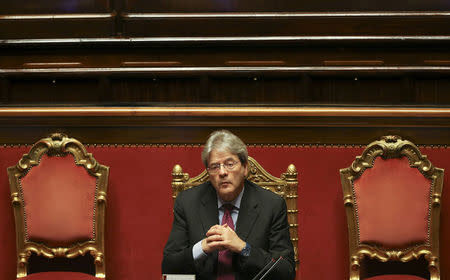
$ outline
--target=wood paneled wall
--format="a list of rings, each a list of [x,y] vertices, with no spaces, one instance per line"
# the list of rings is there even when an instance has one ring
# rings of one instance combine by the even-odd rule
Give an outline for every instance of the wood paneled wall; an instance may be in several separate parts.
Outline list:
[[[450,6],[442,1],[392,1],[364,2],[327,0],[318,2],[292,1],[210,1],[76,0],[34,2],[7,0],[0,9],[0,144],[31,143],[48,133],[62,131],[91,143],[202,143],[211,130],[224,126],[238,132],[248,143],[337,144],[365,144],[385,134],[399,134],[419,144],[449,144],[450,68]]]

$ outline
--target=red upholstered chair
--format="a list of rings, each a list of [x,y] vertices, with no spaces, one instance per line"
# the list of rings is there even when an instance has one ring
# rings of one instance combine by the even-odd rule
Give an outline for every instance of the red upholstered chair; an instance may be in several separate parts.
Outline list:
[[[292,163],[287,167],[287,171],[278,178],[269,173],[253,158],[249,156],[248,161],[249,165],[248,180],[279,195],[285,199],[288,213],[288,220],[290,227],[290,235],[294,250],[296,265],[296,270],[298,267],[298,225],[297,218],[298,212],[297,207],[298,189],[297,169]],[[188,173],[183,173],[182,167],[180,165],[176,164],[173,169],[172,174],[172,184],[173,198],[174,200],[181,191],[197,186],[205,182],[209,179],[209,176],[206,169],[200,174],[191,178],[190,178]]]
[[[441,197],[444,170],[433,166],[426,156],[422,155],[416,145],[397,136],[387,136],[368,145],[361,156],[357,157],[350,167],[340,170],[343,192],[348,224],[350,259],[350,280],[360,279],[361,262],[368,259],[376,260],[380,263],[385,262],[392,262],[399,264],[424,259],[428,267],[430,279],[436,280],[440,279],[439,260],[439,222]],[[383,274],[366,278],[374,280],[401,279],[425,279],[414,275]]]
[[[80,142],[61,134],[55,134],[50,137],[42,139],[33,145],[28,154],[24,154],[16,166],[9,167],[8,172],[12,203],[14,210],[16,229],[17,259],[17,278],[27,280],[75,279],[82,280],[105,278],[104,243],[104,220],[106,204],[106,196],[109,168],[99,164]],[[56,258],[66,258],[70,259],[90,253],[95,264],[96,276],[78,272],[44,272],[28,274],[27,270],[31,254],[51,259]]]

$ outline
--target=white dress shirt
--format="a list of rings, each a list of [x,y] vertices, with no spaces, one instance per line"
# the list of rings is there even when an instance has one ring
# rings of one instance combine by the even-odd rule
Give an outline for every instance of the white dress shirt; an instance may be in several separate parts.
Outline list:
[[[218,217],[220,222],[222,221],[222,218],[224,214],[224,209],[223,204],[227,203],[232,205],[234,206],[230,213],[234,224],[234,226],[236,231],[236,225],[237,221],[242,198],[243,194],[243,189],[236,198],[236,199],[230,202],[225,202],[218,196],[217,195],[219,217],[218,215]],[[192,251],[194,260],[199,260],[202,258],[207,256],[207,255],[203,250],[201,244],[202,240],[200,240],[193,246],[193,250]]]

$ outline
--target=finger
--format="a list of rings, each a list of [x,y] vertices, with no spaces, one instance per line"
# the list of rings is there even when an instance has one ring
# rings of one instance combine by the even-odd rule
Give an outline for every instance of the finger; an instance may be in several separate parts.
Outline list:
[[[227,226],[227,230],[231,231],[232,232],[236,232],[232,229],[234,228],[228,227]]]
[[[210,252],[216,251],[220,251],[227,250],[227,249],[220,246],[215,246],[210,248]]]
[[[208,231],[211,230],[212,230],[216,229],[220,226],[216,224],[216,225],[211,226]]]
[[[206,234],[206,236],[208,236],[216,234],[223,234],[225,229],[225,227],[221,226],[216,226],[218,227],[211,228]]]
[[[227,243],[224,243],[224,241],[219,240],[217,241],[213,241],[207,244],[210,248],[214,248],[216,250],[223,250],[227,249]]]
[[[219,235],[223,232],[221,230],[215,229],[211,229],[213,230],[209,230],[206,234],[207,237],[213,235]]]
[[[225,237],[223,238],[234,238],[232,237],[236,235],[236,234],[232,229],[228,227],[229,228],[222,229],[224,230],[219,233]]]
[[[206,239],[206,242],[209,243],[219,241],[223,241],[223,236],[221,235],[210,235],[212,236],[208,236]]]
[[[211,242],[212,247],[213,245],[214,250],[220,250],[218,251],[230,249],[231,247],[229,242],[223,241],[213,241],[215,242]]]

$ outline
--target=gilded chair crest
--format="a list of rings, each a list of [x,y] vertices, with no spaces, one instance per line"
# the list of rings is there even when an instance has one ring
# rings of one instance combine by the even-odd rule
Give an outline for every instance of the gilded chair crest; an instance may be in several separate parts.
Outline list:
[[[348,227],[350,259],[350,280],[360,279],[361,261],[365,258],[374,259],[382,262],[393,261],[407,262],[422,257],[427,259],[430,279],[436,280],[440,279],[439,265],[439,230],[440,208],[444,170],[433,166],[426,156],[421,154],[417,146],[412,143],[397,136],[385,136],[367,146],[362,155],[357,157],[350,167],[340,170]]]
[[[63,134],[54,134],[49,137],[42,139],[33,145],[28,154],[24,154],[17,164],[7,169],[15,218],[17,254],[17,278],[26,277],[29,258],[32,253],[49,258],[61,257],[72,258],[89,253],[93,256],[96,270],[96,277],[105,278],[104,243],[104,222],[109,168],[98,163],[80,142]]]
[[[295,255],[296,267],[298,267],[298,226],[297,217],[298,213],[297,206],[297,200],[298,196],[297,191],[298,185],[297,172],[296,167],[292,164],[289,165],[286,172],[282,174],[279,178],[270,174],[253,158],[249,156],[248,159],[249,167],[248,180],[281,196],[285,199],[288,213],[288,220],[290,227],[290,236],[293,244]],[[197,186],[207,181],[210,177],[205,169],[200,175],[190,178],[188,173],[183,173],[182,167],[178,164],[174,166],[172,173],[172,184],[173,198],[174,200],[181,191]]]

